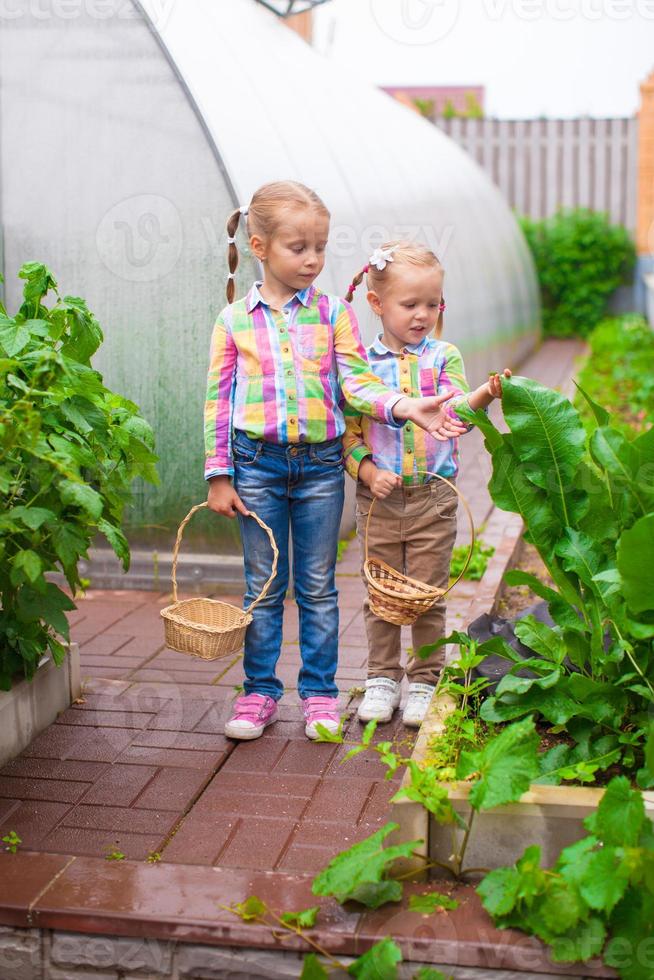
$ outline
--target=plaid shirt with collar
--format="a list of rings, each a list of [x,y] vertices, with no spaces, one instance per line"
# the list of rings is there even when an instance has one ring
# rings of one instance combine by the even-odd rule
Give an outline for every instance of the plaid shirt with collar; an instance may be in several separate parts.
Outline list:
[[[361,460],[370,455],[377,466],[400,475],[404,485],[424,483],[430,478],[421,471],[431,471],[445,477],[455,476],[458,471],[458,439],[439,442],[409,421],[403,428],[390,428],[347,407],[344,446],[346,468],[356,481]],[[389,350],[379,336],[367,350],[369,362],[376,375],[391,388],[406,396],[431,396],[451,390],[455,397],[447,404],[449,413],[456,418],[455,406],[469,391],[462,357],[455,345],[426,336],[417,345],[408,345],[399,353]]]
[[[233,473],[232,430],[241,429],[251,438],[277,443],[319,443],[342,435],[345,430],[343,407],[346,401],[356,413],[368,415],[391,428],[402,427],[393,418],[392,409],[402,396],[386,387],[371,371],[353,310],[348,303],[312,285],[294,294],[281,311],[274,310],[263,298],[256,282],[244,298],[226,307],[218,317],[213,330],[204,417],[205,451],[205,478]]]

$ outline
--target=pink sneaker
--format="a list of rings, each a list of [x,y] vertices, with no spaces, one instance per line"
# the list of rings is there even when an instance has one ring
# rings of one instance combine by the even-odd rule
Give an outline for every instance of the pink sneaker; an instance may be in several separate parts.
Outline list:
[[[308,738],[314,740],[320,736],[316,726],[321,723],[329,732],[337,733],[340,725],[340,715],[337,698],[326,696],[311,696],[303,700],[303,711],[306,723],[305,728],[305,733]]]
[[[262,735],[265,727],[277,719],[277,703],[272,697],[254,693],[239,696],[234,703],[232,716],[226,723],[224,731],[225,735],[231,738],[243,740],[256,739]]]

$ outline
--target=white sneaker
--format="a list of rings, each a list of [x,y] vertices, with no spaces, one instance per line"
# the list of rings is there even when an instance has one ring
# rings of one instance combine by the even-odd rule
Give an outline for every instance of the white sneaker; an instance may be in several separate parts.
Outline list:
[[[435,689],[435,685],[414,682],[409,685],[409,691],[408,698],[403,713],[402,720],[404,724],[410,727],[420,727],[424,719],[432,699]]]
[[[400,684],[390,678],[384,677],[373,677],[366,680],[366,693],[357,713],[359,720],[366,722],[373,720],[384,722],[390,721],[395,710],[399,706],[401,695]]]

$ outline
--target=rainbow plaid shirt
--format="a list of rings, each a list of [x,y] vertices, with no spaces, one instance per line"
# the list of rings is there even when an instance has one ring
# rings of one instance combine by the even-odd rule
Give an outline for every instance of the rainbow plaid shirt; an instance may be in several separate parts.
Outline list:
[[[370,370],[353,309],[341,299],[324,293],[313,285],[295,293],[280,312],[272,309],[259,292],[260,283],[255,283],[244,298],[226,307],[218,317],[213,330],[205,409],[205,478],[233,473],[231,445],[233,429],[242,430],[251,438],[276,443],[319,443],[342,435],[345,430],[343,407],[345,399],[356,410],[394,428],[402,427],[393,418],[392,409],[402,396],[386,387]]]
[[[418,471],[431,471],[447,478],[458,473],[458,438],[442,442],[433,438],[409,421],[403,428],[390,428],[347,408],[344,447],[346,469],[356,481],[361,460],[370,455],[378,467],[397,473],[405,485],[427,482],[429,477]],[[417,345],[407,345],[400,354],[389,350],[379,335],[367,351],[372,370],[391,388],[407,396],[433,396],[449,389],[456,395],[463,397],[469,390],[461,354],[455,345],[426,336]],[[456,418],[455,407],[460,398],[447,403],[450,413]]]

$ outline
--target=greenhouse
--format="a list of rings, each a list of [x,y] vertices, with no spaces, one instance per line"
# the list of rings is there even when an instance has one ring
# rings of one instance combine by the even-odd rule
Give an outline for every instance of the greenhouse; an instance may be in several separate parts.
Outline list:
[[[295,178],[316,189],[332,212],[332,228],[327,265],[319,286],[341,294],[372,248],[397,235],[422,240],[438,253],[446,269],[446,336],[462,348],[472,383],[481,380],[489,369],[518,363],[539,338],[539,309],[533,265],[519,228],[504,199],[473,160],[435,127],[358,78],[330,72],[328,63],[271,11],[253,0],[115,3],[70,4],[65,17],[24,7],[4,22],[0,40],[0,120],[2,143],[1,220],[7,309],[17,308],[22,284],[15,276],[24,261],[39,260],[51,267],[62,293],[83,296],[98,318],[107,337],[95,363],[111,387],[137,402],[156,432],[161,486],[141,489],[129,520],[129,537],[136,546],[168,549],[181,516],[204,494],[201,421],[209,340],[213,321],[223,305],[226,274],[225,217],[234,206],[245,203],[260,183],[279,178]],[[220,523],[219,541],[200,524],[193,543],[196,551],[237,550],[233,529]],[[355,300],[367,341],[376,329],[362,295]],[[256,270],[245,260],[238,287],[246,288]]]

